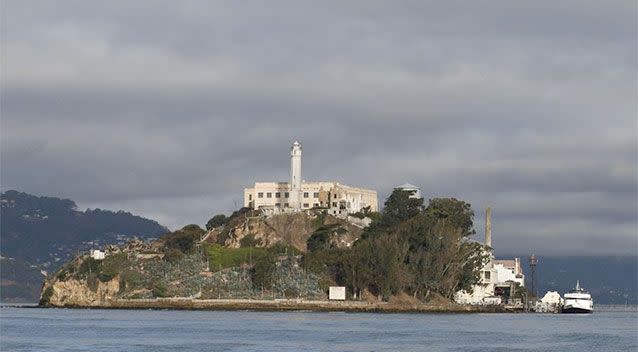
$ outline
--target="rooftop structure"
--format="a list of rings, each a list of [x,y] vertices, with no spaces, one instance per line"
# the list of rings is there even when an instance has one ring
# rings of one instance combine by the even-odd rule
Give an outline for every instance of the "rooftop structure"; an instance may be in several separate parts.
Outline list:
[[[419,187],[409,183],[405,183],[403,184],[395,187],[395,189],[400,189],[406,191],[411,191],[414,193],[409,197],[412,198],[422,198],[421,194],[420,189]]]

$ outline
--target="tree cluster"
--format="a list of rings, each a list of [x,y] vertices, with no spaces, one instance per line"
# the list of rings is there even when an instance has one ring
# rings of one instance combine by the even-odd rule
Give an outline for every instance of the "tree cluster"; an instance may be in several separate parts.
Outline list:
[[[365,290],[384,299],[402,292],[408,293],[422,300],[427,299],[432,291],[449,298],[457,291],[461,289],[471,290],[471,286],[479,281],[480,270],[486,259],[483,254],[483,245],[467,240],[473,233],[473,213],[470,204],[453,198],[437,198],[431,200],[426,208],[422,198],[414,198],[409,191],[395,190],[386,201],[383,212],[365,231],[360,240],[356,242],[350,250],[332,250],[325,242],[325,233],[318,233],[310,237],[308,244],[309,251],[304,259],[306,269],[330,275],[336,283],[347,286],[351,294],[358,296]]]
[[[181,258],[185,254],[189,254],[193,252],[195,248],[195,244],[200,240],[205,231],[197,225],[192,224],[186,226],[179,230],[164,235],[160,238],[163,240],[164,246],[165,259],[169,261],[175,261]]]

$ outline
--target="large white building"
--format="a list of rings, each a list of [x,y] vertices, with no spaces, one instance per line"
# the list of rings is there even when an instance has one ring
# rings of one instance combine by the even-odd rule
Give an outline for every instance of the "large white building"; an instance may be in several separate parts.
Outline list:
[[[455,302],[466,304],[487,304],[510,303],[510,297],[514,296],[517,285],[522,289],[525,285],[525,278],[521,265],[520,258],[506,259],[496,259],[492,248],[491,217],[491,210],[488,206],[486,210],[485,223],[485,245],[489,260],[481,270],[481,282],[473,287],[473,291],[471,294],[465,291],[460,291],[455,294]]]
[[[244,207],[259,209],[276,212],[295,211],[314,208],[323,208],[328,210],[329,214],[345,216],[348,214],[357,212],[367,207],[372,211],[378,211],[377,192],[373,190],[348,186],[332,181],[306,182],[302,179],[301,167],[302,145],[296,140],[291,148],[290,182],[255,182],[252,188],[244,188]]]

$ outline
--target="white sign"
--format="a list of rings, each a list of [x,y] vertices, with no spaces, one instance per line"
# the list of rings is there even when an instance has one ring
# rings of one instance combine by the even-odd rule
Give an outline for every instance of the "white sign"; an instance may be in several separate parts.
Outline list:
[[[329,288],[329,300],[345,300],[346,298],[346,288],[342,286],[332,286],[330,287]]]

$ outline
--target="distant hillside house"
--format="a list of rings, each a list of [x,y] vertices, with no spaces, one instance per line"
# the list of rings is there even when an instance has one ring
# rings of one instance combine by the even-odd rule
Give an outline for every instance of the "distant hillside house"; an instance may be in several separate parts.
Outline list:
[[[244,189],[244,207],[274,212],[291,212],[314,208],[324,208],[328,210],[329,214],[345,216],[351,213],[355,213],[369,206],[371,211],[378,211],[377,191],[373,190],[348,186],[332,181],[306,182],[302,180],[301,171],[301,162],[302,148],[299,142],[295,141],[291,148],[291,159],[290,182],[255,182],[253,187]]]

